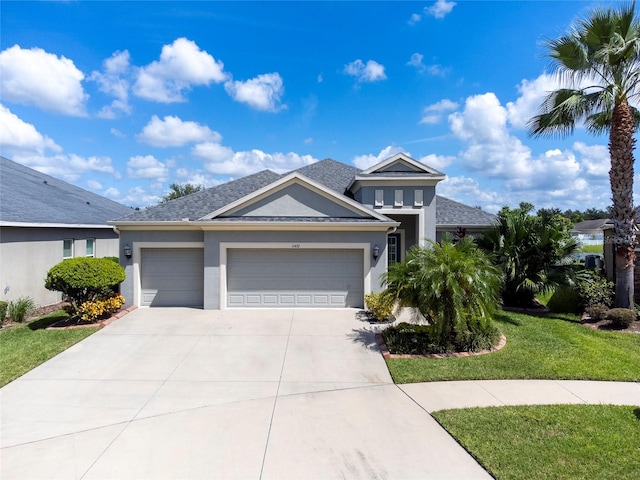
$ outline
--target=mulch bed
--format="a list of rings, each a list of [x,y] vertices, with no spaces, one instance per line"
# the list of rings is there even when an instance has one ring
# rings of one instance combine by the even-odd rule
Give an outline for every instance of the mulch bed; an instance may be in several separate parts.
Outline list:
[[[444,354],[424,354],[420,355],[402,354],[391,354],[384,342],[382,334],[378,333],[375,336],[376,341],[380,349],[382,354],[385,359],[394,358],[440,358],[463,357],[468,357],[482,355],[492,353],[501,350],[506,345],[507,341],[506,337],[503,334],[497,346],[490,350],[484,350],[476,352],[455,352]]]
[[[624,329],[617,328],[612,325],[611,321],[607,320],[602,320],[597,322],[593,322],[589,316],[585,313],[582,317],[581,322],[585,327],[590,328],[596,330],[611,331],[619,333],[631,333],[640,334],[640,321],[634,321],[628,328]]]
[[[47,327],[46,330],[59,329],[64,329],[85,328],[98,326],[103,327],[122,317],[131,311],[137,308],[136,306],[132,306],[121,310],[107,318],[101,319],[95,322],[86,322],[76,317],[72,317],[55,323]]]

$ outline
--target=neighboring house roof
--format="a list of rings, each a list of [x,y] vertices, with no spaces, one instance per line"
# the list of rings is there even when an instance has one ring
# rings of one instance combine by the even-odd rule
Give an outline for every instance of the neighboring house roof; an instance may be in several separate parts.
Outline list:
[[[576,223],[571,231],[578,234],[583,233],[587,234],[596,233],[601,233],[602,229],[606,224],[612,221],[609,219],[597,219],[593,220],[589,220],[581,222]]]
[[[438,195],[436,197],[436,226],[484,226],[493,224],[496,220],[496,216],[492,214],[485,212],[478,208],[469,206]]]
[[[293,173],[297,173],[339,194],[352,198],[351,193],[347,190],[361,170],[331,159],[326,159],[282,175],[266,170],[174,200],[139,211],[118,220],[125,222],[176,222],[185,219],[192,221],[202,219],[219,210]],[[436,206],[437,226],[486,226],[495,222],[495,216],[481,210],[437,195]],[[341,221],[335,218],[322,221]],[[306,221],[301,218],[296,218],[296,221]],[[277,220],[272,217],[263,220]],[[235,221],[226,217],[225,221]]]
[[[95,226],[110,228],[105,222],[127,215],[132,210],[118,203],[0,156],[0,224],[4,226],[72,225]]]

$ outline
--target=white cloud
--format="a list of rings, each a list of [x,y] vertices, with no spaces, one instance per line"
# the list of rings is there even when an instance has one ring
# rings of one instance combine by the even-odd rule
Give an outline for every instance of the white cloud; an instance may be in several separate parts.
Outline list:
[[[102,108],[98,115],[100,118],[115,118],[118,111],[129,115],[131,112],[131,108],[128,102],[128,98],[130,85],[129,78],[131,72],[129,51],[126,50],[114,52],[111,57],[105,60],[103,64],[103,71],[93,71],[89,79],[96,82],[100,91],[115,98],[111,104]]]
[[[519,84],[517,88],[520,95],[516,101],[507,103],[507,109],[511,125],[516,128],[521,129],[525,129],[530,119],[539,113],[539,109],[546,96],[551,92],[561,87],[555,75],[542,74],[537,78],[533,80],[524,80]]]
[[[582,142],[575,142],[572,149],[581,155],[581,163],[584,167],[588,175],[598,177],[607,178],[611,165],[608,147],[604,145],[598,145],[588,146]]]
[[[119,138],[125,138],[126,136],[124,133],[117,129],[112,127],[110,130],[110,133],[115,136]]]
[[[397,153],[403,152],[408,155],[411,155],[401,147],[395,146],[387,146],[378,153],[377,155],[369,154],[355,156],[352,161],[352,164],[358,168],[362,169],[366,169],[378,163],[379,163]]]
[[[153,146],[160,147],[173,147],[180,146],[190,143],[205,142],[209,141],[214,142],[219,142],[222,137],[218,132],[213,131],[206,126],[192,121],[183,121],[179,118],[175,116],[165,116],[162,121],[154,114],[150,121],[136,137],[140,141]]]
[[[204,166],[206,170],[214,174],[222,174],[234,177],[243,176],[267,169],[280,173],[284,173],[316,162],[318,161],[310,155],[300,155],[294,152],[286,153],[275,153],[271,154],[255,149],[247,151],[234,152],[231,148],[215,143],[204,143],[193,146],[192,152],[194,156],[204,161]]]
[[[422,124],[436,124],[440,122],[442,118],[443,113],[455,110],[459,107],[459,104],[448,99],[444,99],[433,104],[426,106],[423,110],[423,116],[419,123]]]
[[[130,188],[125,196],[121,196],[117,189],[113,189],[118,196],[109,195],[111,198],[118,199],[119,202],[125,205],[140,207],[151,205],[159,203],[162,197],[157,193],[151,193],[144,188],[137,185],[136,187]],[[109,190],[104,194],[107,195]]]
[[[151,179],[161,182],[166,181],[168,177],[168,169],[165,164],[164,164],[151,155],[144,156],[135,156],[130,158],[127,163],[127,173],[129,177]]]
[[[426,68],[423,62],[424,55],[423,55],[419,53],[413,53],[407,63],[407,65],[415,67],[420,71],[424,71],[425,67]]]
[[[344,73],[354,77],[360,82],[374,82],[384,80],[387,78],[385,72],[385,67],[373,60],[370,60],[365,64],[362,60],[358,59],[345,65],[344,69]]]
[[[86,182],[91,191],[98,191],[103,189],[103,185],[99,182],[90,179]]]
[[[244,82],[240,81],[229,81],[225,83],[225,88],[228,94],[237,102],[245,103],[251,107],[258,110],[275,112],[287,107],[280,104],[284,89],[283,80],[277,72],[259,75]]]
[[[105,174],[110,174],[117,178],[118,174],[115,169],[111,158],[107,156],[98,156],[84,157],[74,154],[57,154],[50,156],[35,154],[18,154],[13,157],[13,160],[41,172],[58,178],[62,178],[68,181],[78,180],[83,173],[94,172]]]
[[[413,13],[407,23],[412,26],[417,24],[421,19],[422,18],[421,15],[417,13]]]
[[[449,156],[433,154],[429,154],[419,159],[420,162],[437,170],[443,171],[447,167],[452,164],[455,160],[455,156]]]
[[[456,4],[456,2],[447,2],[447,0],[437,0],[436,3],[431,6],[424,9],[425,13],[439,19],[443,18],[451,12]]]
[[[448,177],[443,181],[438,184],[438,194],[448,198],[465,204],[471,206],[476,206],[481,205],[483,210],[494,213],[497,213],[503,206],[508,204],[509,199],[502,194],[485,188],[482,188],[477,180],[463,176],[455,176],[453,177]]]
[[[313,142],[313,138],[311,137],[307,137],[309,138],[305,138],[304,141],[305,144],[312,144]]]
[[[34,125],[25,122],[13,113],[6,107],[0,104],[0,146],[3,154],[16,154],[22,152],[29,152],[41,155],[47,150],[57,152],[61,152],[62,148],[58,145],[50,138],[38,132]]]
[[[74,116],[86,116],[85,103],[88,97],[83,88],[81,83],[85,75],[74,65],[73,61],[63,56],[58,57],[39,48],[22,49],[18,44],[0,52],[0,88],[2,92],[3,100],[28,105],[34,105],[42,109]]]
[[[133,90],[136,95],[146,99],[163,103],[169,103],[186,101],[182,93],[195,85],[208,85],[212,82],[219,83],[226,81],[228,76],[224,71],[224,64],[220,61],[216,61],[213,56],[199,48],[196,43],[185,38],[178,38],[172,44],[163,46],[159,60],[139,69],[136,81]]]

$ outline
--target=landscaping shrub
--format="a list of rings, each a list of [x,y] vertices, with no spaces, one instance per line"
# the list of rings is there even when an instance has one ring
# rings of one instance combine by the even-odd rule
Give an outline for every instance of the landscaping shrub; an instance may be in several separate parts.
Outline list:
[[[555,290],[548,302],[547,306],[552,312],[559,313],[577,313],[581,311],[581,301],[576,289],[566,286],[561,286]]]
[[[119,265],[120,263],[120,261],[118,257],[114,256],[109,256],[107,257],[102,257],[104,258],[112,261]]]
[[[36,307],[34,300],[31,298],[26,296],[24,297],[20,297],[16,300],[13,300],[9,302],[7,309],[8,316],[15,322],[22,323],[28,315],[34,311]]]
[[[440,243],[432,242],[428,248],[414,246],[407,254],[405,261],[391,265],[387,273],[383,278],[387,293],[403,307],[412,307],[417,309],[430,324],[430,335],[429,342],[435,343],[440,351],[448,351],[486,343],[483,338],[473,339],[491,331],[492,316],[497,306],[502,276],[500,272],[491,262],[490,257],[476,247],[472,237],[467,236],[454,243],[450,235],[445,235]]]
[[[117,294],[102,299],[89,301],[83,303],[78,309],[78,313],[83,320],[90,322],[94,322],[101,318],[117,312],[125,302],[124,296]]]
[[[102,298],[113,293],[113,289],[125,279],[125,273],[123,268],[111,260],[104,258],[78,257],[64,260],[50,269],[45,280],[45,287],[50,290],[62,292],[71,302],[76,309],[85,302]]]
[[[392,296],[384,292],[379,293],[370,293],[365,296],[365,302],[368,310],[377,321],[386,321],[392,316],[395,302]]]
[[[610,310],[609,310],[606,316],[606,319],[610,320],[612,324],[615,328],[619,328],[624,329],[629,327],[632,322],[636,320],[636,314],[634,310],[622,308],[615,308]]]
[[[6,317],[8,305],[8,303],[4,301],[0,301],[0,325],[3,323]]]
[[[604,305],[610,308],[613,304],[614,296],[614,283],[608,280],[602,275],[590,269],[585,269],[576,273],[576,290],[580,299],[582,306],[586,308],[595,305]]]
[[[596,304],[586,308],[587,313],[593,322],[598,322],[605,319],[610,309],[606,305],[600,304]]]

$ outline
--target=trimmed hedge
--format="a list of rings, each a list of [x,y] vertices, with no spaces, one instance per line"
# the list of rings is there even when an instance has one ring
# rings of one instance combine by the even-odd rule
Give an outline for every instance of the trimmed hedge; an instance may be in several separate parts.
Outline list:
[[[76,307],[84,303],[109,294],[126,278],[124,269],[112,260],[107,258],[78,257],[64,260],[50,269],[45,280],[45,288],[54,291],[59,291],[66,295]]]

